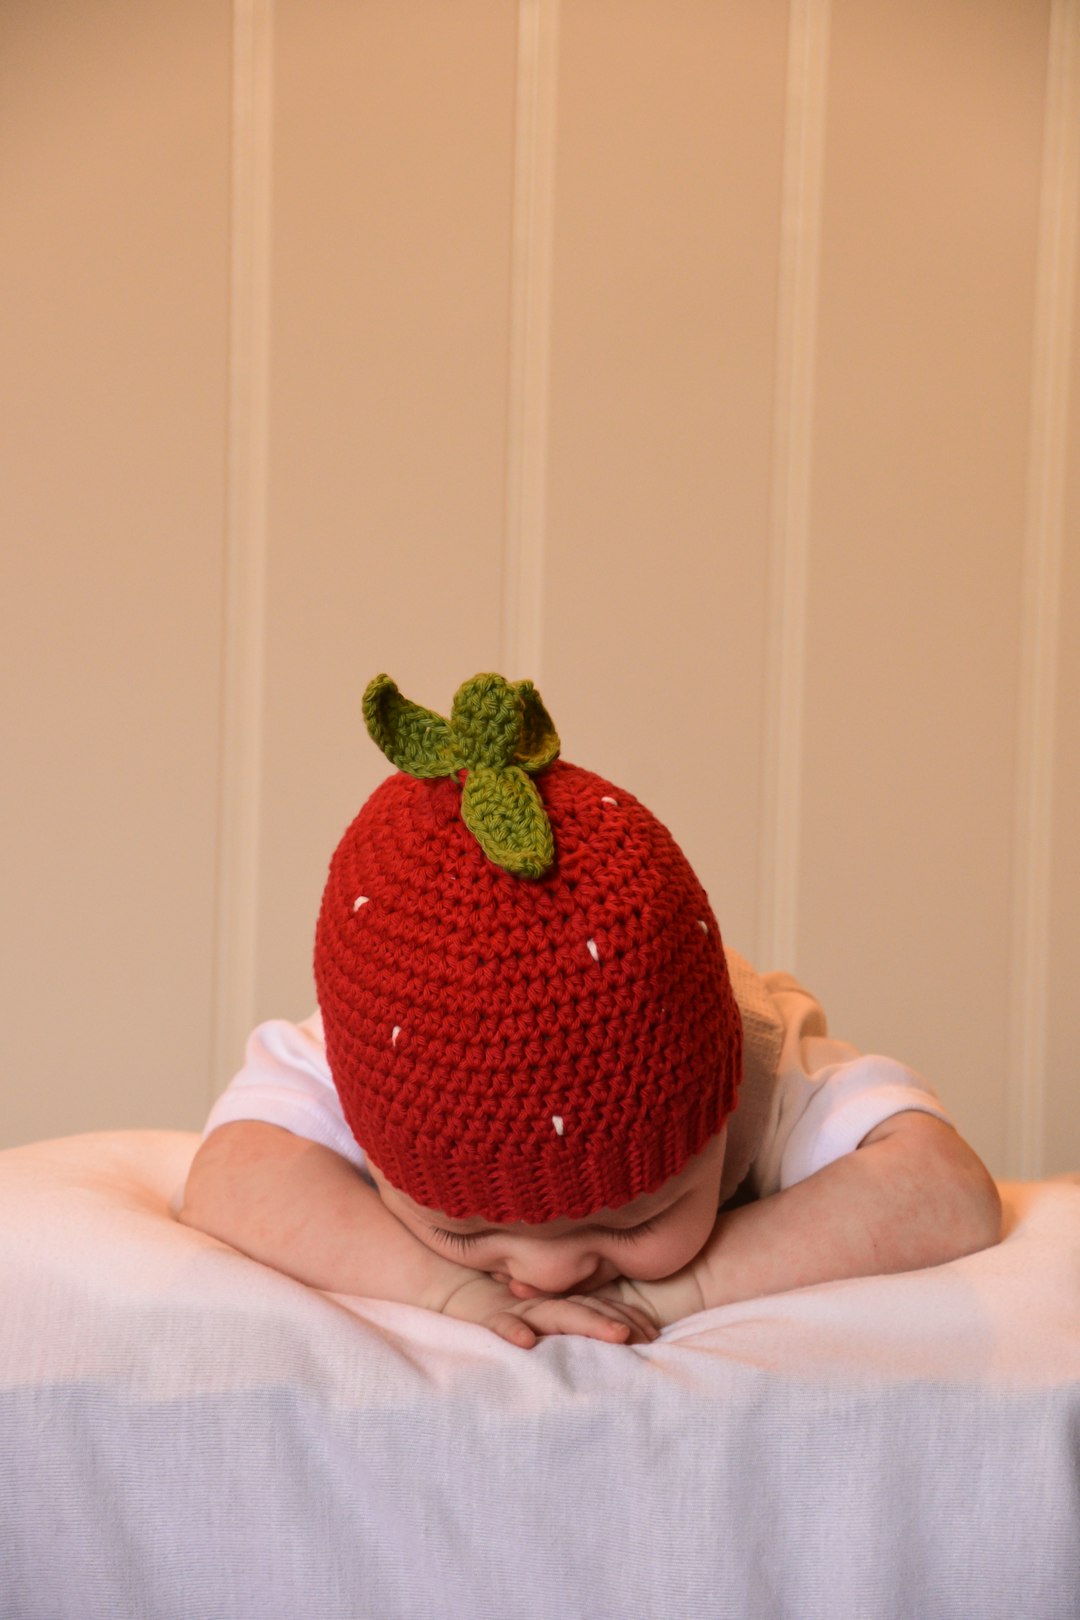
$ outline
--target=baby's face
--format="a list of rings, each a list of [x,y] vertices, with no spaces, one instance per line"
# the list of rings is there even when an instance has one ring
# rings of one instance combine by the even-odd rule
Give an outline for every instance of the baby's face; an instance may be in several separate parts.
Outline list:
[[[425,1245],[440,1254],[508,1283],[520,1299],[539,1292],[557,1294],[591,1292],[618,1276],[653,1281],[678,1272],[702,1250],[715,1224],[727,1129],[720,1132],[682,1171],[655,1191],[615,1210],[599,1210],[583,1221],[561,1219],[538,1225],[522,1223],[494,1225],[479,1218],[459,1220],[417,1204],[389,1183],[374,1164],[367,1165],[385,1204]]]

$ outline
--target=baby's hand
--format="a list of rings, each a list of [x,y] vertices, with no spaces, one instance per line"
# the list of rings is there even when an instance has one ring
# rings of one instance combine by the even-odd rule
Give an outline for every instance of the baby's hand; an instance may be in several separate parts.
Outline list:
[[[486,1276],[471,1278],[456,1289],[443,1306],[443,1313],[482,1324],[504,1339],[523,1348],[533,1348],[541,1336],[576,1334],[622,1344],[650,1342],[657,1337],[659,1329],[644,1309],[593,1293],[565,1296],[541,1295],[525,1300],[517,1300],[506,1285]]]

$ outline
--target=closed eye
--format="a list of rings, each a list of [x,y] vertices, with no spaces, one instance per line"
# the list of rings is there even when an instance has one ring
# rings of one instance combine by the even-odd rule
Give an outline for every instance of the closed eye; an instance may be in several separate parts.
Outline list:
[[[432,1226],[428,1226],[430,1231],[443,1240],[462,1249],[470,1247],[480,1240],[486,1234],[464,1234],[449,1231]]]
[[[467,1234],[450,1231],[433,1226],[428,1226],[431,1232],[448,1243],[461,1249],[467,1249],[491,1234],[487,1232]],[[630,1228],[598,1228],[605,1234],[613,1237],[618,1241],[633,1241],[655,1230],[658,1221],[654,1219]]]
[[[627,1229],[605,1229],[610,1235],[621,1241],[632,1241],[655,1230],[657,1225],[657,1220],[653,1219],[642,1223],[637,1226]]]

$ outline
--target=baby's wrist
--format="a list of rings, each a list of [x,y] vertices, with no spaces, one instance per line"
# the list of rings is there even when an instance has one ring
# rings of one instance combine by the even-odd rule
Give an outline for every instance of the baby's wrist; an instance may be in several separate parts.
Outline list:
[[[432,1307],[441,1313],[460,1320],[482,1321],[492,1308],[504,1302],[514,1303],[504,1284],[497,1282],[487,1273],[456,1266],[457,1278],[449,1280],[449,1286],[443,1285],[442,1303]]]
[[[704,1299],[700,1285],[690,1269],[686,1268],[673,1276],[656,1280],[643,1280],[620,1277],[611,1287],[622,1303],[637,1306],[645,1311],[660,1329],[704,1309]],[[598,1291],[602,1294],[609,1291],[605,1288]]]

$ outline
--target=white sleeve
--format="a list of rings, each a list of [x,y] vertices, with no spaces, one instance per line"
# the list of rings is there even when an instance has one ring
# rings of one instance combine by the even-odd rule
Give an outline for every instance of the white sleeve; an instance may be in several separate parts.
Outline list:
[[[869,1130],[896,1114],[910,1109],[926,1113],[955,1124],[927,1081],[916,1071],[889,1057],[860,1053],[855,1047],[828,1036],[824,1014],[818,1002],[788,974],[769,974],[764,979],[784,1023],[784,1040],[771,1110],[762,1148],[752,1170],[758,1198],[786,1189],[857,1148]]]
[[[203,1139],[218,1126],[241,1120],[256,1120],[277,1125],[299,1136],[328,1147],[362,1170],[366,1157],[345,1120],[327,1062],[321,1017],[317,1012],[299,1025],[276,1019],[259,1025],[248,1038],[244,1066],[213,1105],[203,1132]]]

